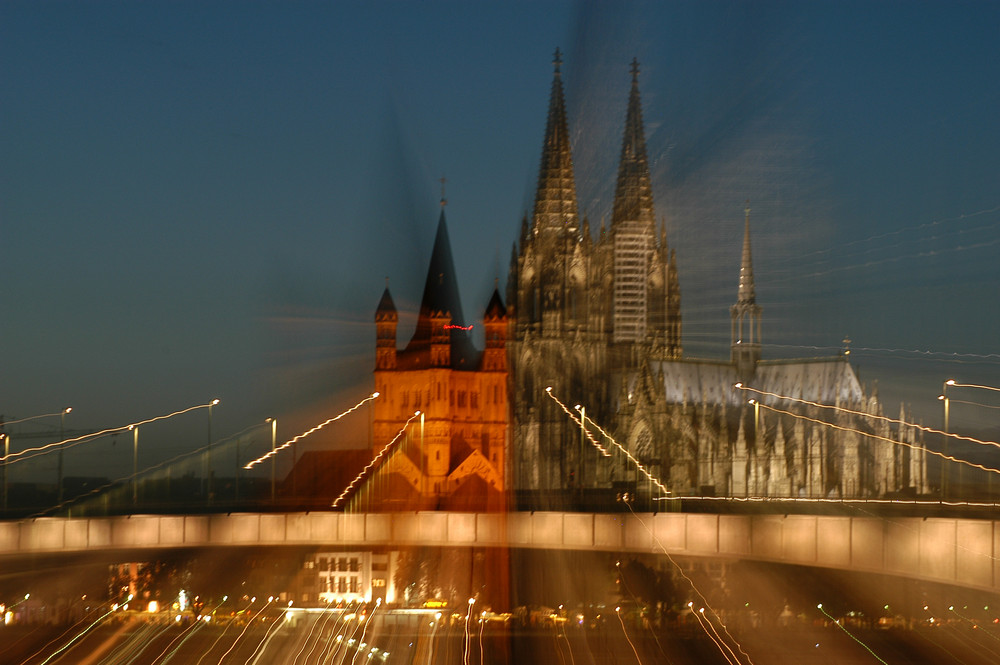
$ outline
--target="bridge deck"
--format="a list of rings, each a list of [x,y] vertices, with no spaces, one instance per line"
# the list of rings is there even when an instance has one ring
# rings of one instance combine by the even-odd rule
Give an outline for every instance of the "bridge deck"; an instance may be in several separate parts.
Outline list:
[[[71,552],[253,546],[309,546],[382,548],[416,546],[465,546],[664,553],[681,556],[747,559],[898,575],[994,591],[1000,588],[1000,531],[995,520],[950,518],[893,518],[803,515],[723,515],[686,513],[616,514],[544,512],[482,513],[415,512],[355,514],[351,513],[314,512],[310,513],[253,513],[209,515],[136,515],[124,517],[53,518],[0,522],[0,558]]]

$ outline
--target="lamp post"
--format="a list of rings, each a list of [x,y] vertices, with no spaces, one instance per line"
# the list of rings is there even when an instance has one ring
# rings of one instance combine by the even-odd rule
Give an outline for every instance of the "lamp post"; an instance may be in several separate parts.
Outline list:
[[[271,501],[272,507],[275,503],[276,499],[276,457],[275,453],[276,447],[276,428],[277,422],[276,418],[269,418],[271,426],[271,464],[270,475],[271,497]]]
[[[424,435],[425,415],[422,410],[420,413],[420,444],[421,474],[422,496],[427,494],[426,461],[425,456]]]
[[[131,481],[132,487],[132,502],[134,508],[137,504],[137,498],[138,450],[138,444],[139,426],[130,426],[130,428],[133,432],[133,460]]]
[[[2,505],[3,513],[6,514],[8,505],[8,487],[7,464],[6,458],[9,456],[9,450],[10,438],[8,434],[4,433],[0,433],[0,438],[2,438],[4,443],[4,459],[2,463],[2,476],[3,484]]]
[[[58,450],[57,457],[58,461],[57,466],[57,505],[63,502],[63,457],[64,452],[61,446]],[[60,412],[60,434],[59,439],[61,443],[64,439],[65,425],[65,416],[72,411],[72,407],[67,407]]]
[[[955,385],[953,378],[943,382],[942,393],[939,397],[943,404],[943,452],[946,457],[949,455],[949,421],[950,401],[947,395],[947,389],[949,385]],[[947,459],[942,459],[941,486],[941,491],[942,499],[946,498],[949,482],[949,471],[947,467]],[[961,468],[959,472],[961,475]]]
[[[206,499],[209,504],[212,500],[213,486],[211,464],[212,436],[212,423],[213,407],[219,403],[220,399],[214,399],[208,405],[208,442],[206,452],[206,467],[205,471],[206,481]]]
[[[580,442],[578,460],[578,477],[577,479],[579,491],[578,492],[581,505],[578,509],[582,509],[584,487],[583,483],[584,477],[584,457],[586,430],[585,425],[586,413],[585,406],[578,405],[581,417],[580,420],[581,425]]]

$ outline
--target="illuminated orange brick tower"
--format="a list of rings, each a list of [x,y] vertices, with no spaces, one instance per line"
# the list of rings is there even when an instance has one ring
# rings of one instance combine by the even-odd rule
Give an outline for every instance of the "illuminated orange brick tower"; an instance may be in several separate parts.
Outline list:
[[[387,285],[376,312],[376,347],[375,388],[382,396],[374,402],[373,429],[375,451],[391,440],[418,409],[422,415],[409,426],[407,440],[381,468],[383,507],[482,510],[502,508],[506,480],[508,405],[507,401],[506,310],[496,289],[484,313],[485,351],[476,350],[470,337],[471,328],[463,318],[444,213],[442,209],[414,335],[403,351],[396,348],[398,315]]]

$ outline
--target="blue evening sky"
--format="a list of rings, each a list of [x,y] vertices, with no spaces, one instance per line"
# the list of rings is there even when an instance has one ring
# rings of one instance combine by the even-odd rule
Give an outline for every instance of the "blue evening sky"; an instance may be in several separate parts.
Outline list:
[[[999,385],[1000,247],[1000,4],[981,2],[704,2],[644,3],[504,2],[6,2],[0,5],[0,363],[0,413],[18,418],[74,406],[73,427],[113,426],[221,397],[215,425],[221,436],[276,414],[289,436],[355,402],[371,389],[374,337],[372,315],[387,278],[402,315],[401,345],[421,291],[439,209],[440,177],[447,177],[447,214],[466,319],[475,320],[499,278],[502,294],[511,251],[536,182],[555,47],[561,47],[580,204],[595,232],[610,209],[633,56],[638,59],[657,210],[679,259],[686,355],[724,358],[728,353],[728,307],[736,296],[744,202],[750,200],[758,301],[763,307],[767,358],[835,354],[848,335],[864,382],[877,380],[890,415],[906,400],[928,424],[941,420],[936,396],[944,379]],[[952,415],[955,426],[995,422],[994,412],[970,406]],[[204,436],[198,418],[178,436]]]

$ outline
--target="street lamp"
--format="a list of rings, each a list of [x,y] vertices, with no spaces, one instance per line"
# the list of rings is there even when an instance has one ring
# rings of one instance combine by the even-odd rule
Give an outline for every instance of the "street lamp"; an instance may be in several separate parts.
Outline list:
[[[208,443],[206,451],[206,467],[205,471],[206,479],[206,501],[211,504],[213,490],[213,486],[211,468],[212,430],[212,421],[213,407],[219,403],[220,399],[214,399],[208,405]]]
[[[8,493],[7,464],[6,459],[9,455],[9,447],[10,439],[8,434],[4,433],[0,433],[0,438],[3,438],[4,450],[4,459],[2,463],[2,477],[3,483],[2,506],[3,512],[5,515],[7,511]]]
[[[132,486],[132,499],[133,507],[137,506],[137,483],[138,465],[137,461],[138,455],[138,441],[139,427],[130,424],[129,429],[133,430],[133,461],[131,482]]]
[[[64,452],[61,446],[58,451],[57,480],[57,504],[61,504],[63,500],[63,456]],[[72,407],[67,407],[60,412],[60,434],[59,439],[61,443],[64,439],[65,425],[65,416],[72,411]]]
[[[271,499],[272,507],[275,503],[276,497],[276,452],[276,434],[277,418],[268,418],[267,421],[269,421],[271,425],[271,495]]]
[[[942,393],[938,398],[943,404],[943,451],[946,458],[949,454],[949,421],[950,401],[947,395],[947,390],[948,386],[954,386],[955,382],[952,378],[943,382]],[[943,500],[946,496],[948,487],[949,473],[947,466],[947,459],[942,459],[941,486],[941,496]],[[958,472],[961,474],[961,467]]]
[[[586,418],[586,411],[584,405],[576,405],[580,413],[580,422],[581,426],[577,476],[579,498],[581,505],[578,509],[582,510],[584,486],[583,488],[584,464],[584,456],[586,432],[585,422]]]

